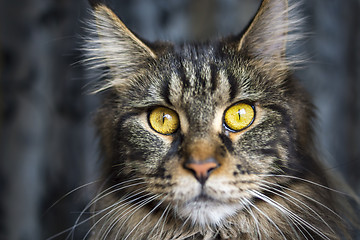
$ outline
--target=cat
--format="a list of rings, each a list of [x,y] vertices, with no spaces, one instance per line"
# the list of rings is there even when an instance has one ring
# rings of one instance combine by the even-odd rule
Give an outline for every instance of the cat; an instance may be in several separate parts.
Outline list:
[[[264,0],[248,27],[240,35],[206,42],[177,44],[165,43],[148,43],[140,39],[127,28],[105,3],[92,0],[94,36],[87,41],[88,60],[104,72],[102,83],[95,92],[103,92],[104,100],[96,118],[103,157],[102,179],[97,196],[89,204],[93,212],[91,228],[87,234],[94,240],[107,239],[334,239],[351,238],[356,225],[356,216],[349,204],[350,196],[333,189],[345,190],[333,176],[329,176],[318,156],[314,141],[312,121],[314,117],[314,108],[307,93],[298,83],[292,73],[298,58],[290,58],[286,55],[288,43],[300,37],[295,33],[299,20],[293,10],[297,5],[289,5],[286,0]]]

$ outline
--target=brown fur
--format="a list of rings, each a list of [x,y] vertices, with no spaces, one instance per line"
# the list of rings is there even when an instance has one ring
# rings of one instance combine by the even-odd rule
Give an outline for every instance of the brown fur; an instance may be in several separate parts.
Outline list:
[[[91,204],[94,211],[93,239],[332,239],[351,238],[354,216],[346,203],[352,198],[333,189],[339,187],[327,173],[318,158],[313,140],[312,120],[313,116],[313,107],[307,94],[291,75],[292,67],[296,60],[285,55],[287,43],[297,37],[292,34],[298,22],[286,0],[264,0],[255,18],[243,35],[209,43],[174,46],[168,43],[154,46],[147,46],[128,30],[106,6],[93,4],[97,37],[89,41],[89,57],[96,60],[95,65],[108,67],[107,81],[99,90],[106,90],[106,97],[97,117],[97,121],[104,159],[102,189]],[[223,123],[224,111],[238,101],[253,105],[256,117],[250,127],[237,132],[227,128]],[[163,135],[149,128],[148,115],[151,110],[159,106],[170,108],[179,114],[180,129],[171,135]],[[199,163],[213,158],[218,165],[204,182],[199,182],[194,173],[183,164],[194,158]]]

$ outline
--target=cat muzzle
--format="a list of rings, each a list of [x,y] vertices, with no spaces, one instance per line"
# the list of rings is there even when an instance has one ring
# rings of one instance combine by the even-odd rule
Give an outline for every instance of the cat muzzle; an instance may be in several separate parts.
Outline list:
[[[203,161],[198,161],[192,158],[188,158],[190,159],[183,164],[184,168],[190,170],[194,175],[197,180],[203,185],[204,185],[206,181],[212,172],[220,166],[216,159],[211,157]]]

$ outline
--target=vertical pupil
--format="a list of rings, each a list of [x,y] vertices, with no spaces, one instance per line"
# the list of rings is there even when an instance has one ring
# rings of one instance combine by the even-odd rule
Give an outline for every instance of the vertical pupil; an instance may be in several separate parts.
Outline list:
[[[163,125],[165,121],[166,120],[170,120],[171,118],[171,116],[170,115],[163,112],[162,119]]]
[[[239,109],[237,112],[239,117],[239,121],[241,119],[241,115],[246,114],[246,110],[243,108]]]

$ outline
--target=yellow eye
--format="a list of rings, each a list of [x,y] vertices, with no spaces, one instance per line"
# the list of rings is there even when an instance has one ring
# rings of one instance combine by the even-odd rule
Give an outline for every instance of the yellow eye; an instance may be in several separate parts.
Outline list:
[[[172,134],[173,133],[178,129],[179,125],[179,120],[178,116],[176,112],[170,109],[163,107],[158,107],[151,111],[149,115],[149,121],[152,128],[157,132],[166,135]]]
[[[239,103],[232,106],[225,111],[224,120],[224,122],[227,128],[234,131],[239,131],[251,125],[253,121],[255,116],[255,112],[253,106],[250,105],[245,103]]]

